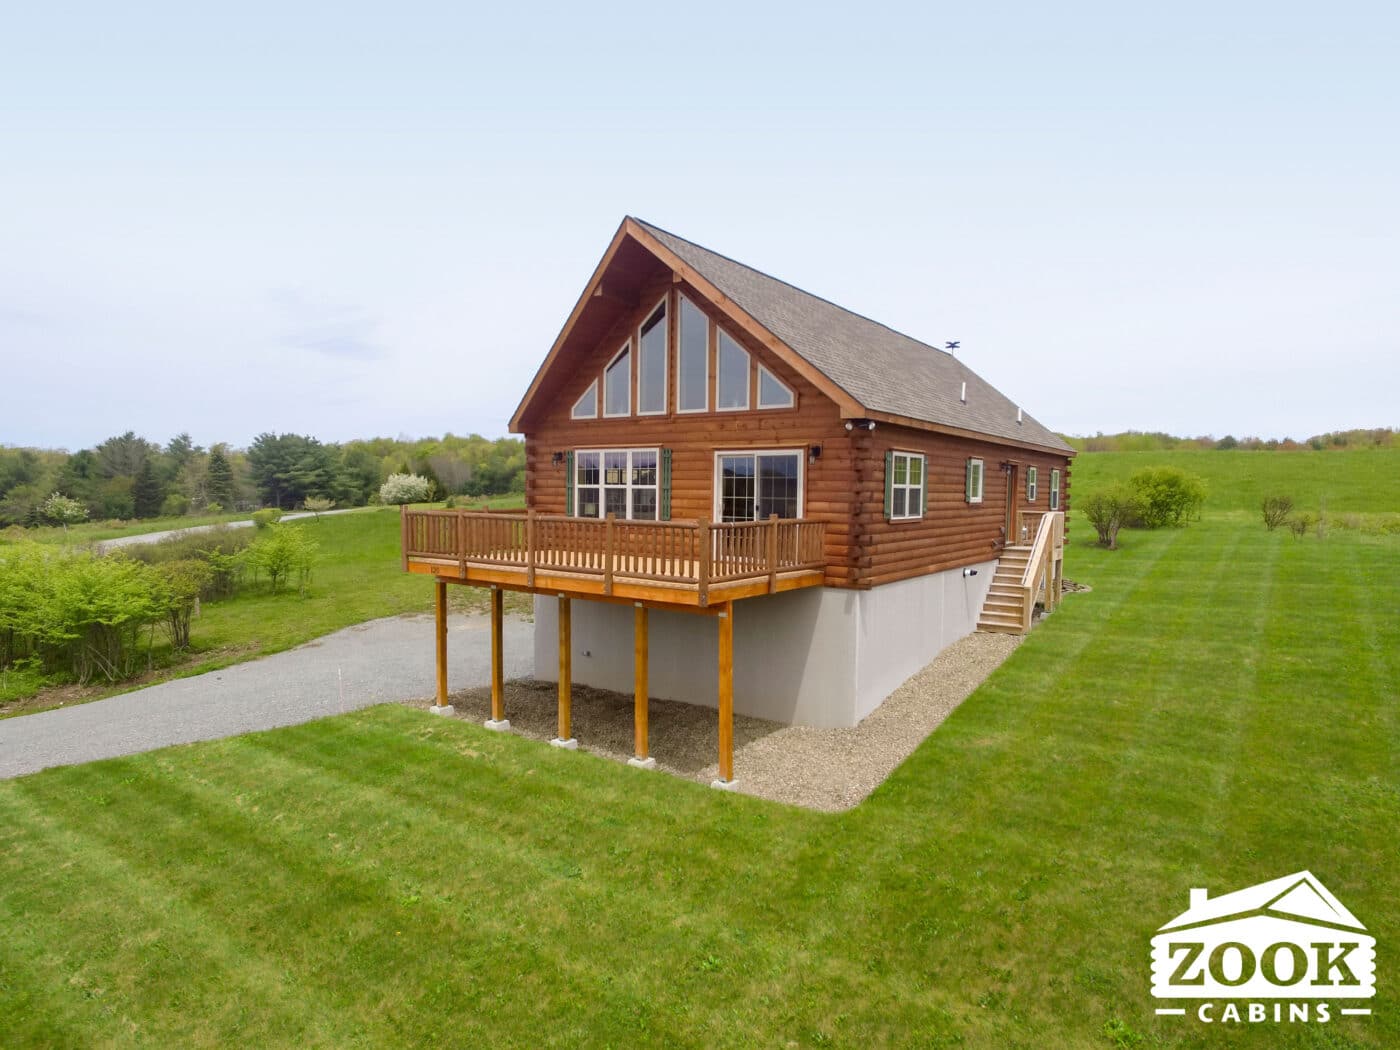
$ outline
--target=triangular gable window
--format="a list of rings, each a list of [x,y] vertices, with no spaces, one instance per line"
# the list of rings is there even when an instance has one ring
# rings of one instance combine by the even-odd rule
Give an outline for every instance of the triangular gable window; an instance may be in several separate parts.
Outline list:
[[[571,415],[573,419],[592,419],[597,417],[598,411],[598,382],[596,378],[589,386],[581,397],[575,403],[572,409]]]
[[[794,404],[794,395],[792,390],[764,366],[761,363],[758,367],[758,409],[769,409],[791,408]]]

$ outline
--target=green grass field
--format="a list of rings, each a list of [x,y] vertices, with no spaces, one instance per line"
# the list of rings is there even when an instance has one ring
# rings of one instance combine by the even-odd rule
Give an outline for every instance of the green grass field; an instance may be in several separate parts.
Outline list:
[[[1072,596],[865,804],[838,816],[790,809],[390,706],[299,727],[44,773],[0,784],[0,1021],[6,1046],[483,1046],[1387,1047],[1400,1045],[1400,998],[1393,961],[1400,938],[1400,540],[1343,532],[1300,540],[1209,506],[1204,521],[1185,529],[1131,534],[1119,553],[1072,546],[1068,573],[1094,590]],[[1316,873],[1379,939],[1376,1015],[1317,1025],[1203,1025],[1192,1018],[1155,1018],[1149,991],[1149,937],[1202,885],[1215,894],[1306,868]]]
[[[85,544],[149,533],[183,529],[249,519],[247,512],[230,512],[216,515],[194,515],[147,519],[136,521],[88,522],[72,526],[66,531],[61,527],[45,527],[30,529],[11,528],[0,532],[0,543],[24,540],[56,544]]]

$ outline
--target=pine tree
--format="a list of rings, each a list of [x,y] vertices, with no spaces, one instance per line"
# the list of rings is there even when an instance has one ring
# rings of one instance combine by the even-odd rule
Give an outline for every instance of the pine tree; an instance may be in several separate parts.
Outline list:
[[[159,516],[166,491],[156,472],[152,457],[148,456],[143,462],[135,480],[133,488],[134,512],[136,517],[141,519]]]
[[[234,498],[234,482],[232,469],[220,446],[214,446],[209,455],[206,486],[208,502],[217,503],[225,510],[232,509]]]

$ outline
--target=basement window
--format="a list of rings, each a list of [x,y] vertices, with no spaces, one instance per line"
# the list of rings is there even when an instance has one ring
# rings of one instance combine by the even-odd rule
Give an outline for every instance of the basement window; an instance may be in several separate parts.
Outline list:
[[[966,502],[973,504],[979,504],[983,502],[984,475],[984,461],[979,458],[971,458],[967,460],[966,481]]]
[[[1032,503],[1036,502],[1038,494],[1038,469],[1033,466],[1027,468],[1026,481],[1026,497],[1027,501]]]
[[[892,520],[910,520],[922,518],[925,504],[925,457],[921,454],[892,451],[887,454],[887,487],[886,516]]]
[[[595,378],[572,408],[571,417],[575,419],[593,419],[597,417],[598,411],[598,382]]]

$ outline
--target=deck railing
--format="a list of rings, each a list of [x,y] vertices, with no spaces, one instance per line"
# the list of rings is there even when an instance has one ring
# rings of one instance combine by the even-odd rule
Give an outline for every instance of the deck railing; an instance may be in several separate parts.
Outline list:
[[[567,573],[602,577],[605,594],[611,594],[614,579],[696,586],[704,605],[710,585],[765,578],[773,591],[780,573],[825,568],[823,521],[772,518],[757,522],[713,523],[705,521],[644,521],[582,518],[524,512],[445,510],[407,510],[402,511],[402,546],[405,568],[412,557],[519,569],[525,573],[527,585],[533,586],[538,572]]]
[[[1023,595],[1022,631],[1029,631],[1035,603],[1042,595],[1047,613],[1057,607],[1061,596],[1064,537],[1064,515],[1062,511],[1040,513],[1027,562],[1020,581]]]

